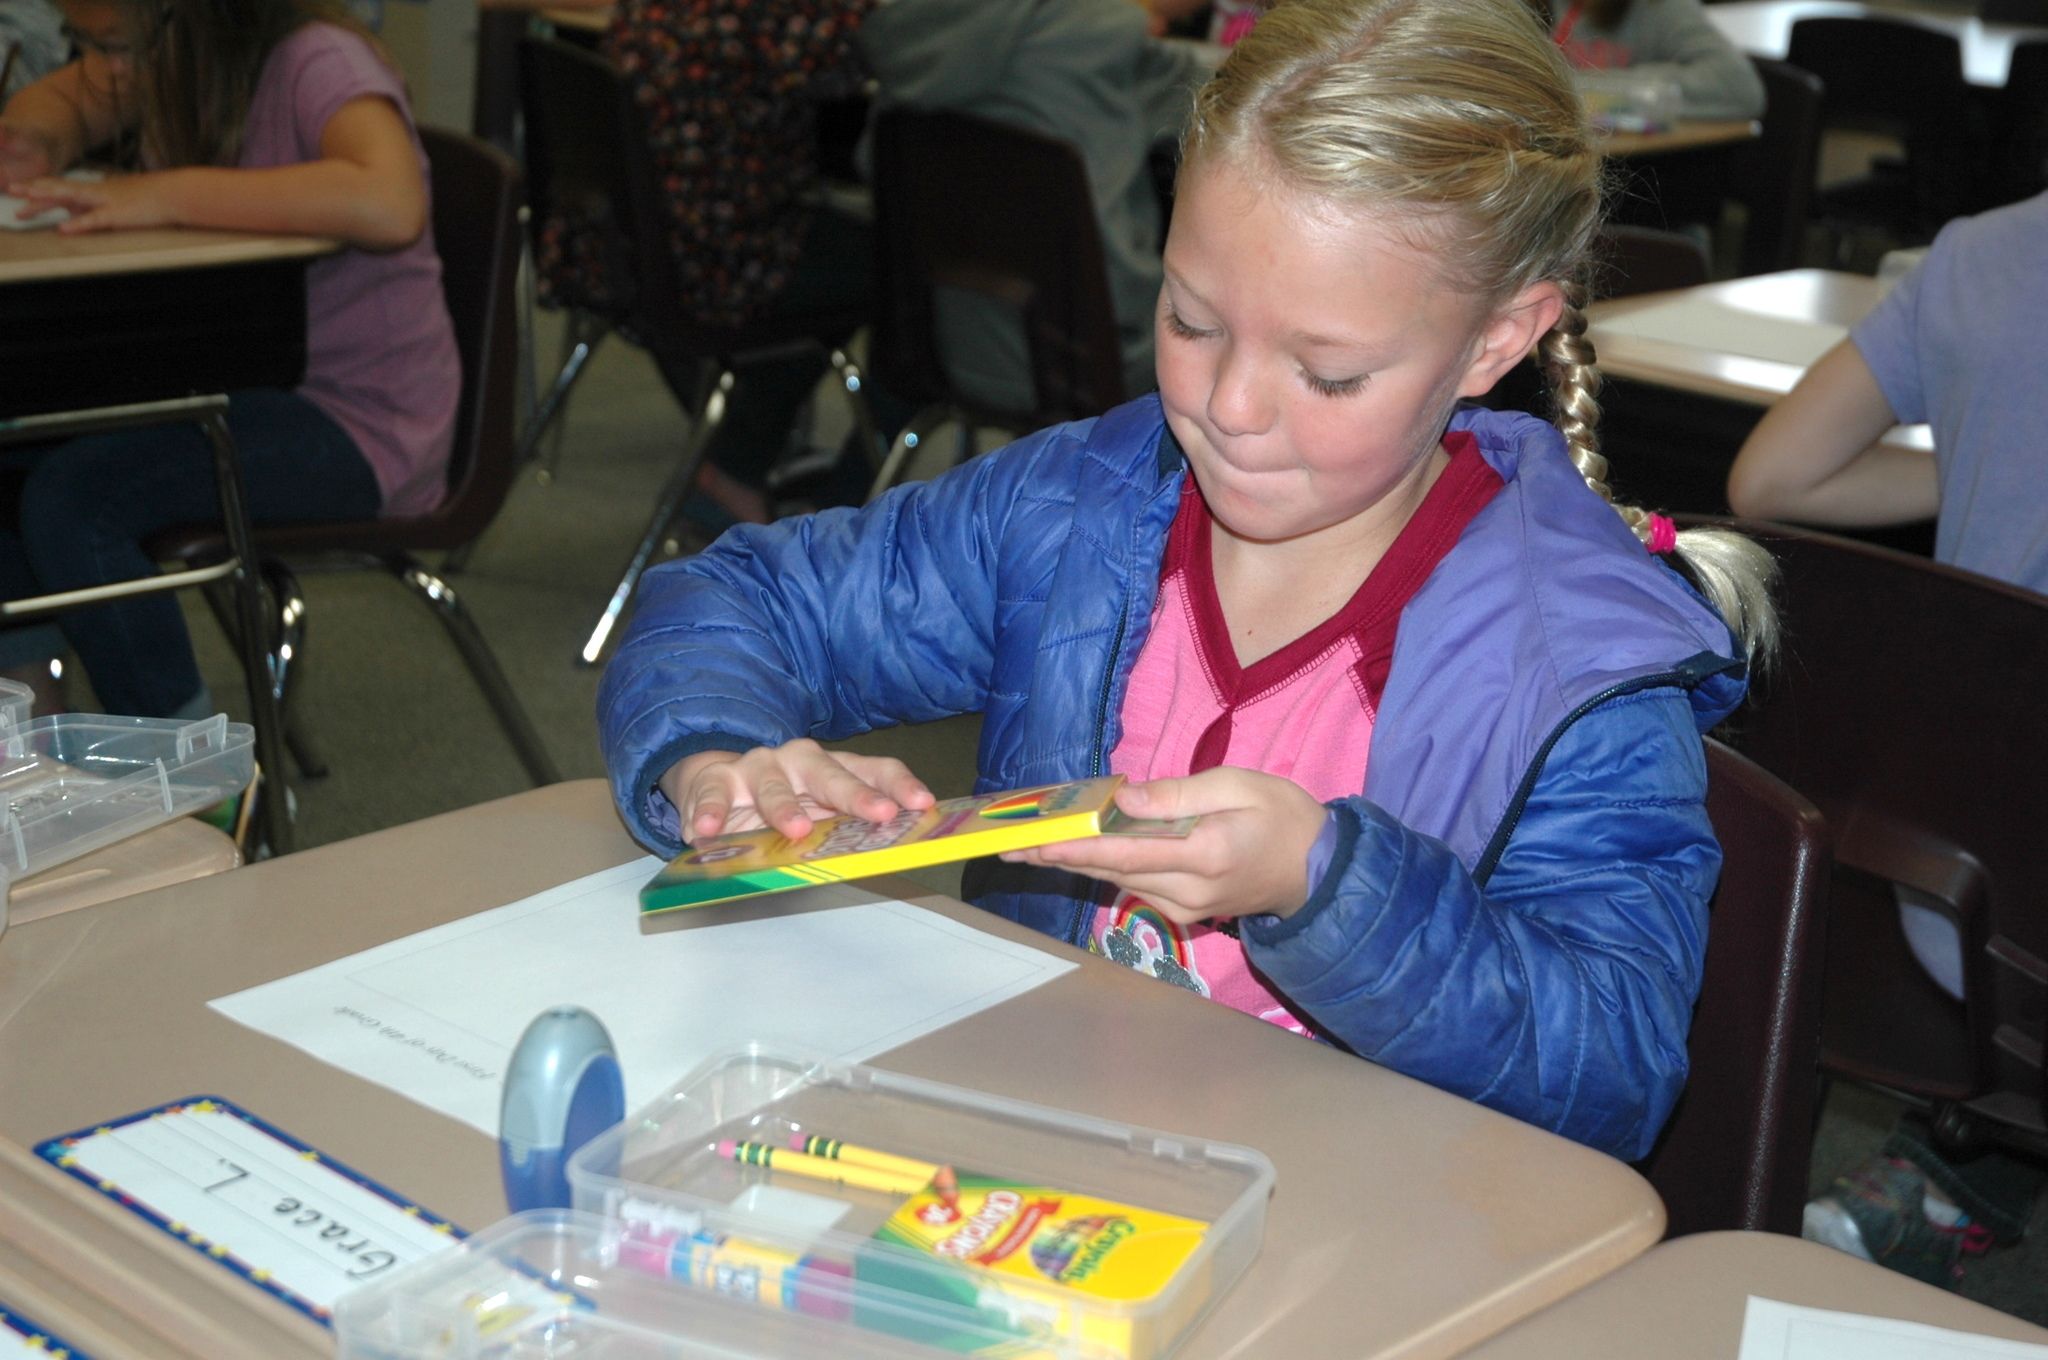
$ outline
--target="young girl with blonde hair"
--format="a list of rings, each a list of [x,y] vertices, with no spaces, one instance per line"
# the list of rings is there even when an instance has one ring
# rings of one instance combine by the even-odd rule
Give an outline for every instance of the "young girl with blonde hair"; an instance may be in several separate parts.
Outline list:
[[[431,233],[426,165],[399,76],[344,9],[328,0],[62,0],[82,56],[14,96],[0,114],[0,178],[34,210],[68,208],[61,233],[158,226],[211,227],[332,237],[344,247],[307,270],[307,369],[298,388],[231,392],[227,420],[241,457],[248,510],[255,523],[362,519],[429,512],[442,498],[462,375]],[[25,473],[18,526],[0,527],[0,590],[9,598],[70,590],[150,574],[155,565],[141,545],[167,527],[218,519],[209,450],[197,427],[182,425],[109,432],[8,460]],[[67,613],[59,621],[108,711],[149,716],[201,716],[212,711],[175,598],[160,594]],[[140,170],[89,183],[51,177],[89,155],[133,157]]]
[[[984,908],[1625,1158],[1647,1152],[1679,1093],[1719,853],[1704,811],[1703,731],[1740,701],[1746,650],[1769,642],[1758,549],[1607,502],[1578,277],[1599,216],[1600,163],[1561,56],[1521,0],[1284,0],[1250,32],[1200,96],[1189,128],[1158,316],[1160,392],[1093,419],[1055,428],[867,507],[729,536],[708,553],[650,574],[636,623],[603,681],[599,717],[618,802],[635,834],[654,848],[761,823],[798,836],[825,810],[882,818],[933,796],[902,764],[817,745],[877,726],[982,711],[979,789],[1018,787],[1118,771],[1128,812],[1201,819],[1185,841],[1103,837],[972,866],[966,891]],[[1539,343],[1565,425],[1466,407]],[[1721,607],[1718,613],[1671,565],[1675,553]]]

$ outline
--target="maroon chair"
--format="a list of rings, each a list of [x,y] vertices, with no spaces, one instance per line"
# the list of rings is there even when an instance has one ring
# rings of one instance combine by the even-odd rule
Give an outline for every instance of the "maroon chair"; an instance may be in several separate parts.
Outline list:
[[[1766,524],[1740,524],[1779,556],[1785,643],[1781,662],[1730,724],[1730,742],[1814,800],[1835,830],[1821,1059],[1824,1068],[1929,1104],[1938,1135],[1958,1146],[1990,1141],[2048,1153],[2042,1058],[2048,1015],[2048,841],[2043,838],[2042,768],[2048,757],[2048,713],[2035,692],[2048,670],[2048,598],[1912,555],[1825,534]],[[1960,1003],[1931,980],[1913,956],[1900,927],[1894,884],[1916,888],[1956,923],[1962,946],[1964,998]]]
[[[1708,809],[1725,861],[1712,904],[1703,985],[1689,1038],[1690,1076],[1675,1111],[1652,1153],[1638,1166],[1666,1203],[1668,1237],[1726,1228],[1799,1233],[1811,1146],[1817,1082],[1815,1067],[1820,1007],[1819,970],[1829,858],[1826,826],[1818,810],[1795,790],[1724,745],[1708,741]]]

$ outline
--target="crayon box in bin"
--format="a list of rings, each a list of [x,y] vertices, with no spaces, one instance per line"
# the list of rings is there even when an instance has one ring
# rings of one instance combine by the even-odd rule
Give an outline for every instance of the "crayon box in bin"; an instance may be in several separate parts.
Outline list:
[[[616,1224],[626,1257],[657,1273],[952,1354],[1080,1360],[1160,1360],[1238,1278],[1259,1250],[1274,1168],[1257,1150],[1139,1128],[849,1063],[790,1055],[751,1046],[712,1059],[662,1097],[579,1150],[568,1166],[575,1207]]]
[[[253,730],[249,725],[229,722],[224,714],[195,721],[74,713],[30,718],[27,687],[0,680],[0,930],[5,930],[5,893],[14,882],[233,796],[247,786],[253,774]]]

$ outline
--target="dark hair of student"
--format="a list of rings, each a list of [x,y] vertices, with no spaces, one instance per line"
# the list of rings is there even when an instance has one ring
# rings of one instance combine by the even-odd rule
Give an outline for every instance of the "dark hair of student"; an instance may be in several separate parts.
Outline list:
[[[146,162],[159,166],[234,165],[242,149],[248,112],[266,59],[276,44],[305,23],[317,21],[342,27],[362,36],[382,53],[381,46],[338,0],[130,0],[138,21],[138,51],[147,55],[137,63],[136,92],[140,145]]]

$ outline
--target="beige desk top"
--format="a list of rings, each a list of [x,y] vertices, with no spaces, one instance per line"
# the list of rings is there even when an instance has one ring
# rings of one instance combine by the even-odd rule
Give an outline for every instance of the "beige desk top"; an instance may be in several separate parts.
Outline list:
[[[1755,140],[1761,133],[1760,123],[1750,120],[1682,120],[1666,130],[1653,133],[1614,133],[1605,137],[1602,144],[1606,155],[1617,157],[1645,157],[1717,146],[1729,146]]]
[[[1880,300],[1882,288],[1874,278],[1846,272],[1804,269],[1723,281],[1694,288],[1598,302],[1588,309],[1589,333],[1603,374],[1758,406],[1768,406],[1789,391],[1810,367]],[[1895,429],[1885,442],[1931,451],[1932,437],[1925,425]]]
[[[1747,1297],[1755,1295],[1805,1307],[1872,1315],[2039,1344],[2048,1342],[2048,1330],[1819,1245],[1784,1236],[1732,1232],[1696,1235],[1665,1242],[1620,1270],[1542,1311],[1472,1352],[1476,1360],[1631,1360],[1652,1352],[1662,1360],[1733,1360],[1738,1353]]]
[[[1186,1358],[1451,1354],[1638,1255],[1661,1235],[1663,1209],[1646,1183],[1618,1162],[1111,964],[1076,954],[1083,966],[1044,987],[875,1059],[882,1067],[1111,1118],[1261,1147],[1279,1168],[1261,1257],[1181,1351]],[[0,1137],[24,1147],[52,1134],[198,1092],[222,1095],[465,1227],[480,1228],[505,1213],[492,1143],[473,1130],[207,1011],[205,1001],[623,862],[635,854],[596,780],[549,788],[196,882],[31,923],[0,939]],[[91,1192],[18,1153],[0,1156],[0,1236],[73,1277],[110,1279],[106,1305],[146,1319],[190,1299],[217,1333],[195,1343],[211,1360],[325,1354],[315,1326],[202,1260],[170,1262],[155,1230],[85,1202]],[[925,906],[1055,951],[1066,948],[958,903],[921,898]]]
[[[1739,49],[1758,56],[1783,60],[1788,50],[1792,23],[1806,17],[1874,17],[1906,21],[1956,36],[1961,44],[1965,77],[1972,85],[1987,89],[2002,89],[2006,84],[2013,47],[2019,42],[2048,37],[2048,27],[1986,23],[1968,11],[1937,4],[1918,4],[1893,0],[1889,3],[1857,3],[1852,0],[1736,0],[1704,7],[1707,19]]]
[[[545,8],[540,11],[541,17],[557,28],[573,30],[588,33],[603,33],[609,28],[613,13],[611,5],[597,8]]]
[[[196,268],[261,261],[316,257],[337,250],[337,243],[325,239],[174,228],[157,228],[63,236],[52,230],[0,231],[0,284],[59,278]]]

